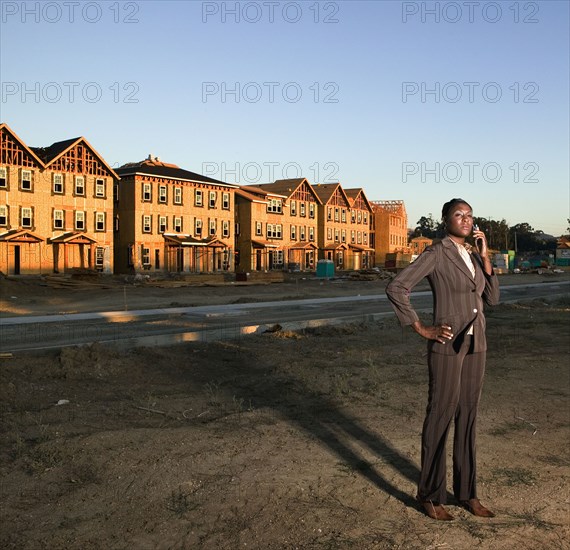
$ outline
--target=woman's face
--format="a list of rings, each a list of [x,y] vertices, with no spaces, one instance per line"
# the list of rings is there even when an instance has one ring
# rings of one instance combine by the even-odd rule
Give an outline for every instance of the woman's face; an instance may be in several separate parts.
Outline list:
[[[447,218],[446,225],[448,234],[454,236],[461,238],[464,238],[468,236],[472,233],[473,223],[473,219],[471,207],[465,203],[459,203],[453,206]]]

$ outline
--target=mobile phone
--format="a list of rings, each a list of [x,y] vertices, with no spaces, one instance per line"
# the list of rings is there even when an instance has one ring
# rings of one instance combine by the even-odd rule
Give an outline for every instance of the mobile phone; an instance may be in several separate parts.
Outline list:
[[[478,251],[480,252],[479,240],[480,241],[482,240],[479,238],[475,238],[475,245]],[[475,231],[479,231],[479,227],[477,224],[473,224],[473,230]]]

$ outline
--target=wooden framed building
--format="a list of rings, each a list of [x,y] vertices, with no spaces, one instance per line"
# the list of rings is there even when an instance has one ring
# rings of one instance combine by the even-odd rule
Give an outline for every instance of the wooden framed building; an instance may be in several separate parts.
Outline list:
[[[345,268],[354,270],[365,269],[373,266],[374,258],[374,250],[372,246],[371,239],[372,207],[362,188],[350,188],[344,190],[350,205],[350,234],[348,238],[348,256]]]
[[[115,172],[83,137],[57,142],[48,147],[28,147],[4,122],[0,127],[0,271],[12,275],[58,273],[80,268],[95,270],[109,274],[113,272],[113,188],[118,179]]]
[[[350,201],[339,182],[330,184],[318,184],[313,187],[321,202],[319,206],[318,242],[319,258],[333,261],[336,269],[351,269],[347,265],[347,260],[349,256],[350,223],[351,209]]]
[[[419,256],[425,249],[433,243],[433,239],[426,237],[420,235],[420,236],[413,238],[409,241],[409,246],[411,254],[415,256]]]
[[[382,201],[371,201],[373,212],[374,247],[375,251],[375,265],[380,266],[384,266],[386,258],[386,254],[399,252],[409,254],[411,250],[408,244],[407,214],[403,200],[384,200]]]
[[[115,268],[117,273],[163,272],[208,273],[234,270],[234,237],[235,191],[238,186],[226,183],[185,170],[176,165],[163,162],[157,157],[150,156],[141,162],[125,164],[116,170],[121,179],[116,193],[115,212]]]
[[[277,180],[273,183],[254,186],[241,186],[236,193],[236,218],[239,232],[236,236],[236,247],[239,252],[239,261],[237,269],[244,272],[278,270],[301,271],[314,270],[316,265],[317,245],[318,213],[319,199],[307,179],[302,178]]]

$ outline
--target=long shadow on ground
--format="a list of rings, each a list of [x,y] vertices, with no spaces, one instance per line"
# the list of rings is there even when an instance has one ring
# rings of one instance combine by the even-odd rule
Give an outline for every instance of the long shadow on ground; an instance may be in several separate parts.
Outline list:
[[[373,432],[358,420],[339,408],[339,404],[325,395],[317,393],[298,378],[276,369],[269,358],[262,358],[256,353],[253,358],[247,350],[235,353],[235,359],[239,366],[235,369],[241,373],[235,381],[238,387],[231,388],[226,384],[224,390],[229,390],[239,397],[252,402],[256,408],[268,408],[298,427],[308,434],[317,438],[327,448],[339,457],[349,467],[367,479],[381,490],[410,507],[419,507],[412,495],[405,493],[388,480],[379,469],[351,448],[355,443],[364,445],[403,476],[415,484],[419,476],[419,468],[392,445],[387,439]],[[247,381],[247,386],[239,384],[242,373]]]

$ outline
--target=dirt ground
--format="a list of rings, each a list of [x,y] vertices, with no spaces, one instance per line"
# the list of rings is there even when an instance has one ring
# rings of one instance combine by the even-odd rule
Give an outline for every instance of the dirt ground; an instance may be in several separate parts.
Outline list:
[[[488,311],[489,356],[478,426],[479,498],[498,514],[491,520],[475,518],[450,499],[448,509],[457,518],[452,522],[435,522],[423,515],[414,500],[420,453],[420,436],[427,395],[426,343],[411,332],[401,330],[394,317],[375,323],[248,336],[236,342],[190,343],[168,348],[140,348],[122,352],[95,344],[42,355],[24,355],[1,359],[0,547],[23,549],[388,549],[570,549],[570,388],[569,351],[570,297],[496,306]],[[378,293],[385,282],[297,282],[286,285],[168,289],[128,288],[94,289],[86,300],[83,292],[56,291],[28,283],[3,280],[2,285],[3,315],[120,308],[125,291],[130,308],[292,298],[304,296]],[[514,282],[536,282],[554,279],[529,275]]]
[[[195,284],[191,278],[188,282],[173,280],[153,281],[153,285],[135,282],[130,278],[119,277],[98,279],[78,279],[75,286],[60,288],[52,286],[43,279],[35,278],[5,278],[0,275],[0,316],[41,315],[90,311],[106,311],[198,306],[219,304],[312,298],[335,296],[366,295],[382,293],[390,277],[388,273],[382,273],[377,277],[372,275],[370,281],[347,276],[330,279],[319,279],[311,275],[291,274],[286,282],[266,284],[237,282],[222,284]],[[501,285],[518,284],[533,284],[570,280],[570,269],[562,273],[550,273],[507,274],[499,276]],[[429,289],[428,283],[422,282],[416,289]]]
[[[0,313],[4,316],[37,315],[91,311],[106,311],[161,308],[166,307],[186,307],[232,303],[295,299],[362,294],[375,294],[383,291],[387,280],[360,281],[349,277],[327,280],[295,273],[287,282],[273,283],[261,283],[239,282],[212,284],[196,283],[191,277],[187,282],[174,280],[156,280],[149,284],[142,282],[126,282],[124,278],[118,277],[103,279],[104,289],[98,279],[78,280],[75,285],[64,288],[54,287],[42,279],[18,279],[0,278]],[[570,279],[570,273],[545,278],[534,275],[525,276],[523,281],[546,280]]]

